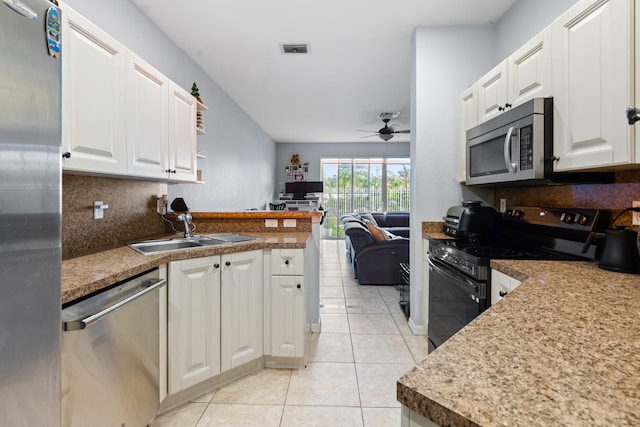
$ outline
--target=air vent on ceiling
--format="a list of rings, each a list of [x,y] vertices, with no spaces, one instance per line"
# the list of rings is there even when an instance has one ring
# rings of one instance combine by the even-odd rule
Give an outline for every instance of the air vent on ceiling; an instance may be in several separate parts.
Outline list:
[[[308,45],[306,44],[283,44],[281,45],[282,51],[282,53],[287,54],[305,54],[309,53]]]

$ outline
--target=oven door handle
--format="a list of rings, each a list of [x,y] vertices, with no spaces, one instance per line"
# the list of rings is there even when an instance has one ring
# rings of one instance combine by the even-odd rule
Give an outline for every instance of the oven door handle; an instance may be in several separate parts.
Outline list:
[[[505,138],[504,144],[504,148],[503,150],[505,163],[507,168],[508,172],[512,173],[516,173],[516,164],[512,162],[510,146],[511,146],[510,141],[511,143],[512,136],[517,136],[518,131],[515,127],[511,126],[508,131]]]
[[[428,262],[429,266],[438,273],[450,279],[452,283],[461,288],[465,290],[474,294],[480,293],[479,285],[470,280],[451,273],[439,266],[429,257]]]

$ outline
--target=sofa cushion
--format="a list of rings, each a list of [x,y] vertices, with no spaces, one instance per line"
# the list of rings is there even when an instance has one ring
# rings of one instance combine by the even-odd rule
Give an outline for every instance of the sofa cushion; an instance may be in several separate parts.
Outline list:
[[[360,213],[359,216],[363,219],[367,220],[371,222],[377,227],[379,227],[379,224],[371,213]]]
[[[371,221],[367,220],[365,220],[367,228],[372,235],[375,241],[382,241],[387,240],[387,236],[386,233]]]
[[[410,220],[410,216],[409,212],[397,211],[393,211],[391,212],[386,212],[385,216],[385,220],[384,227],[409,227]]]

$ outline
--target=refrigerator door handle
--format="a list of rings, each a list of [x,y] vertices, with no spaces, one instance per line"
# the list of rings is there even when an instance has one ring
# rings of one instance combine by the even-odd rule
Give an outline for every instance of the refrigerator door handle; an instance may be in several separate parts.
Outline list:
[[[7,6],[19,14],[27,18],[35,21],[39,19],[37,13],[22,2],[18,0],[2,0]]]

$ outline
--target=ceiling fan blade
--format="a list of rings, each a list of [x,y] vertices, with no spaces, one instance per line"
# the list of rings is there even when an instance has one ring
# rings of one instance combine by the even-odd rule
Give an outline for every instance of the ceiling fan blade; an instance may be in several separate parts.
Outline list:
[[[355,130],[361,132],[377,133],[379,132],[376,130]]]
[[[368,138],[380,135],[376,133],[376,134],[369,135],[360,137],[361,139],[364,138]]]
[[[397,130],[399,131],[395,131],[392,133],[410,133],[410,130]]]

